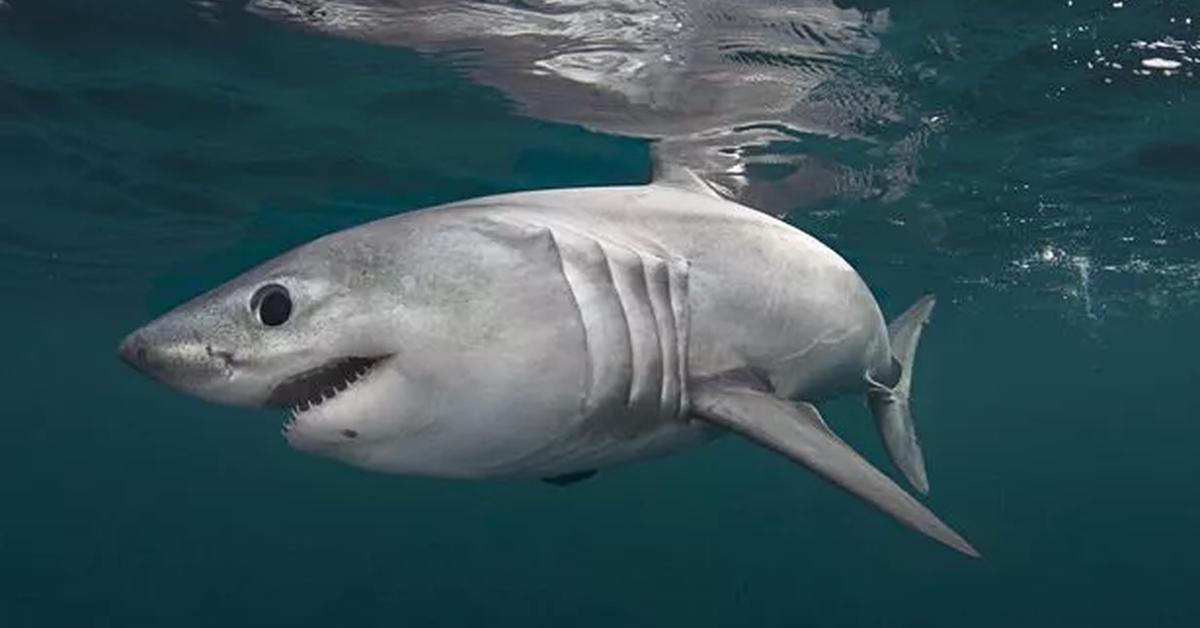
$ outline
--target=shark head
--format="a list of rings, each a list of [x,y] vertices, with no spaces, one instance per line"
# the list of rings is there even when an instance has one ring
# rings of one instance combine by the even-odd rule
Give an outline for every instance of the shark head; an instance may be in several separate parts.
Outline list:
[[[119,345],[118,355],[138,371],[178,391],[220,404],[286,409],[285,438],[295,448],[373,470],[443,476],[471,477],[498,472],[495,468],[540,447],[543,431],[506,432],[496,413],[515,418],[569,415],[578,405],[583,369],[579,356],[561,349],[583,344],[557,262],[543,240],[511,239],[485,225],[416,214],[369,224],[321,238],[267,262],[179,306],[128,335]]]
[[[290,427],[308,415],[319,413],[335,414],[340,406],[371,397],[375,373],[395,357],[398,347],[388,343],[388,339],[402,340],[390,318],[378,314],[396,306],[395,292],[375,289],[379,279],[354,257],[368,254],[330,242],[318,241],[269,262],[183,304],[128,335],[118,346],[118,355],[133,368],[177,390],[215,402],[239,406],[287,408],[291,413]]]

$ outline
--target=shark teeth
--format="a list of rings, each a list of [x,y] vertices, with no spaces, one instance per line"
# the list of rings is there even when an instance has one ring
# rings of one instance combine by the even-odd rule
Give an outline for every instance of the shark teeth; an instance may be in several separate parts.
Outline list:
[[[293,408],[289,410],[289,418],[286,420],[281,429],[281,434],[285,436],[295,427],[298,421],[298,411]]]
[[[300,374],[291,378],[276,388],[269,403],[288,407],[290,416],[283,428],[285,433],[294,427],[301,416],[335,398],[353,386],[368,375],[376,365],[388,356],[368,358],[355,357],[338,360]]]

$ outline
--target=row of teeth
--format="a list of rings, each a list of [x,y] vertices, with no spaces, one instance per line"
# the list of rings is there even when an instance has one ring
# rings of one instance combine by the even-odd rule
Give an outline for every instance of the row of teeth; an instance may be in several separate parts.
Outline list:
[[[314,407],[321,405],[325,401],[331,399],[339,393],[344,391],[352,384],[360,379],[370,371],[370,366],[364,366],[356,371],[348,375],[347,379],[338,385],[324,389],[317,397],[304,400],[295,405],[290,409],[291,419],[285,427],[289,427],[299,415]]]

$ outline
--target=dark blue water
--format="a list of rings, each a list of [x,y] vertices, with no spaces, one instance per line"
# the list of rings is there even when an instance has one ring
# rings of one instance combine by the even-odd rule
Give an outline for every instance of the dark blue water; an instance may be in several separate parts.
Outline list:
[[[778,457],[731,438],[661,461],[615,469],[566,490],[526,481],[466,483],[367,474],[293,452],[277,434],[282,418],[271,412],[225,409],[172,393],[120,365],[112,352],[121,335],[185,298],[320,233],[433,203],[510,190],[646,181],[651,165],[647,142],[526,117],[503,92],[475,83],[453,59],[305,33],[245,13],[233,2],[9,0],[0,9],[0,324],[4,331],[0,469],[0,626],[973,626],[1194,626],[1200,622],[1200,455],[1200,333],[1200,79],[1200,6],[1193,2],[1057,3],[875,2],[856,5],[888,15],[879,43],[896,68],[887,80],[913,118],[882,120],[859,140],[801,137],[804,151],[871,169],[875,157],[910,150],[904,190],[836,196],[791,211],[787,219],[830,243],[857,266],[892,315],[927,290],[942,298],[918,359],[915,402],[933,487],[929,504],[981,548],[985,560],[972,562],[919,537]],[[851,399],[824,408],[835,430],[885,467],[866,409]],[[895,130],[921,121],[936,131],[916,136]]]

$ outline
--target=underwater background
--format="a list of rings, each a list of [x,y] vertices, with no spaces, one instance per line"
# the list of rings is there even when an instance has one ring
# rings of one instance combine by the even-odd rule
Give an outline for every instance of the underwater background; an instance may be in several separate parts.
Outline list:
[[[964,1],[752,3],[801,6],[800,16],[747,22],[745,32],[785,32],[778,38],[696,38],[738,68],[689,70],[689,77],[791,76],[800,97],[784,112],[737,121],[742,101],[706,119],[727,134],[663,125],[688,120],[686,103],[710,92],[661,90],[664,115],[625,115],[514,79],[492,67],[528,59],[492,46],[325,34],[321,25],[298,28],[267,10],[290,4],[324,17],[320,2],[188,2],[169,0],[0,0],[0,328],[4,333],[0,451],[0,626],[790,626],[951,627],[1200,625],[1200,180],[1200,2]],[[933,484],[928,504],[985,554],[973,561],[936,545],[782,459],[733,437],[659,461],[611,469],[567,489],[523,481],[458,482],[368,474],[290,450],[278,434],[282,413],[222,408],[173,393],[120,365],[113,350],[123,335],[171,306],[299,243],[377,217],[467,197],[525,189],[646,182],[651,170],[651,139],[685,135],[683,160],[829,243],[856,266],[890,317],[927,291],[941,298],[917,360],[914,406]],[[853,398],[823,408],[834,430],[889,473],[866,408]],[[664,3],[562,1],[473,3],[560,16],[589,7]],[[686,2],[697,24],[737,24],[741,2]]]

